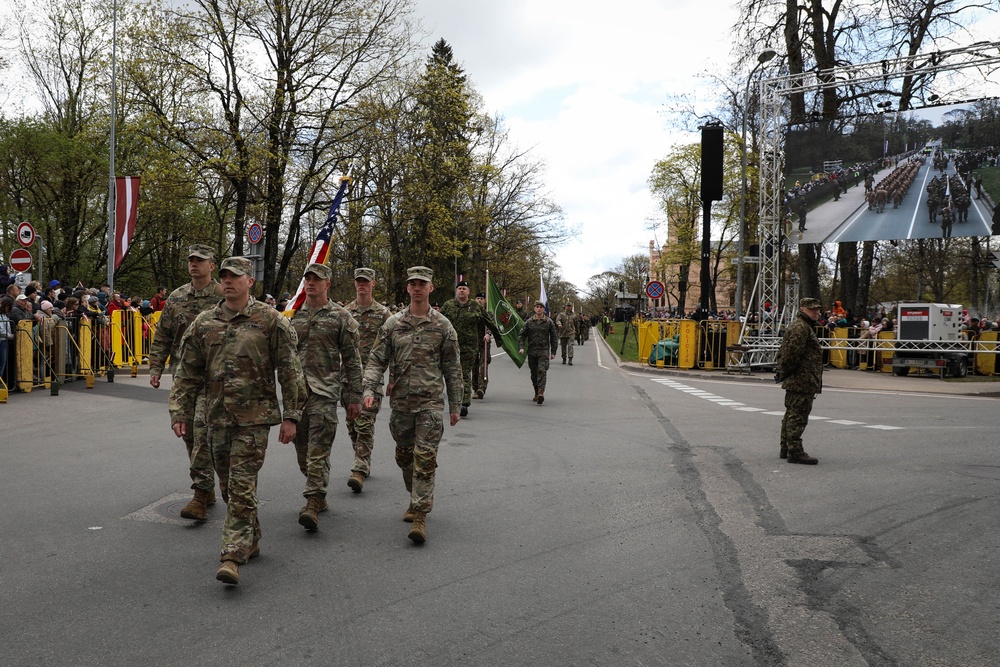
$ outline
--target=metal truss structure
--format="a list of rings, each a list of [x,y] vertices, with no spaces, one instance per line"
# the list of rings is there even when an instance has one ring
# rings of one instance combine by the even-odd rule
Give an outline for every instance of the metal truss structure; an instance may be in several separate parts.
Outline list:
[[[797,311],[797,282],[795,286],[795,295],[781,294],[781,248],[782,202],[784,195],[784,126],[787,120],[786,111],[791,95],[815,93],[831,88],[870,85],[889,87],[891,81],[908,76],[920,76],[1000,65],[1000,42],[980,42],[964,47],[911,56],[764,79],[759,84],[760,114],[756,122],[760,139],[758,240],[760,245],[760,272],[756,307],[762,327],[758,334],[743,336],[740,342],[750,350],[751,366],[772,367],[778,345],[775,339],[783,322],[788,322]],[[765,312],[765,304],[771,305],[770,313]],[[774,313],[781,313],[781,319],[774,318]]]

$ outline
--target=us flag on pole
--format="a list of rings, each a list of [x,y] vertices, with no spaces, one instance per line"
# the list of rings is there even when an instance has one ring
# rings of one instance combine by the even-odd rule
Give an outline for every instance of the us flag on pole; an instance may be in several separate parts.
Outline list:
[[[120,266],[127,252],[136,227],[140,177],[116,177],[115,200],[115,245],[114,266],[115,270]]]
[[[329,255],[331,239],[335,226],[341,202],[351,181],[351,177],[345,176],[341,178],[339,189],[332,203],[326,220],[319,230],[315,241],[311,249],[305,266],[315,263],[326,264]],[[294,296],[286,307],[285,313],[289,318],[298,310],[305,301],[304,280],[304,275]]]

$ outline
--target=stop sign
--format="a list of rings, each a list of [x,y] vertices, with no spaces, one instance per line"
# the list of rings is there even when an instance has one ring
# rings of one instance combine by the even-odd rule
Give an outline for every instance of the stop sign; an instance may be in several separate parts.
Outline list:
[[[10,266],[14,271],[21,272],[29,270],[32,265],[32,259],[30,254],[27,250],[20,248],[13,251],[10,256]]]

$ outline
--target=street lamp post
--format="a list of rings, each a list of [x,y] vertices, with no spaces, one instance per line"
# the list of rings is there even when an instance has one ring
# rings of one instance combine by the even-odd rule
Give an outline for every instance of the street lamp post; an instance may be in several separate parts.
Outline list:
[[[747,114],[749,107],[750,90],[754,76],[759,69],[777,55],[776,50],[766,49],[757,56],[757,63],[748,77],[744,100],[745,106],[743,115],[741,145],[741,171],[742,181],[738,241],[738,253],[737,260],[738,268],[736,292],[736,315],[738,320],[742,314],[742,288],[744,265],[744,251],[745,221],[747,190]]]

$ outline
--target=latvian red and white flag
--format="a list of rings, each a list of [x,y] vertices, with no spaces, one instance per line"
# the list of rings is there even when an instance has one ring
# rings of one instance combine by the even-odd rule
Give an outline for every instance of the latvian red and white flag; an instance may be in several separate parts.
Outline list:
[[[127,252],[136,227],[140,177],[116,177],[115,198],[115,245],[114,266],[115,270],[120,266]]]

